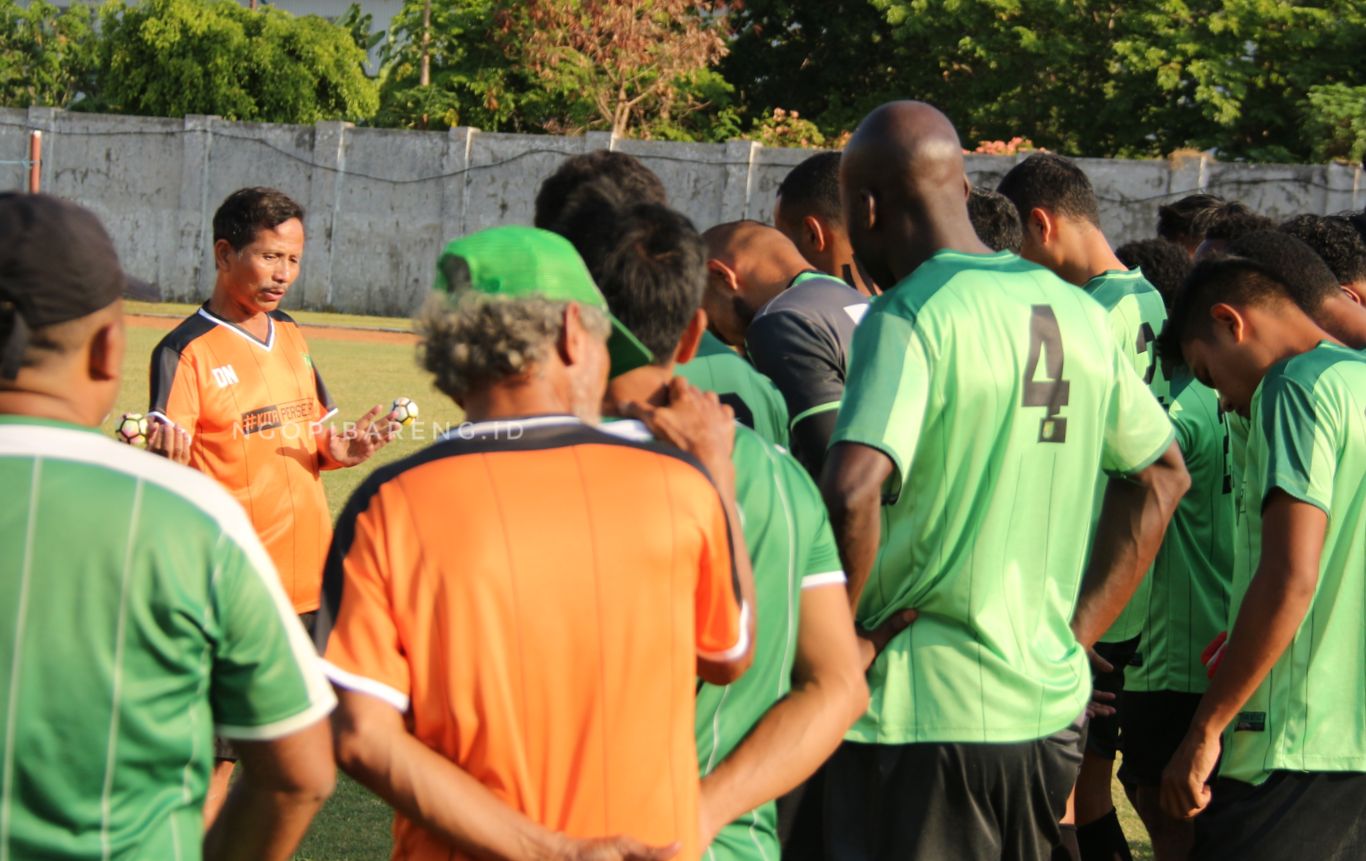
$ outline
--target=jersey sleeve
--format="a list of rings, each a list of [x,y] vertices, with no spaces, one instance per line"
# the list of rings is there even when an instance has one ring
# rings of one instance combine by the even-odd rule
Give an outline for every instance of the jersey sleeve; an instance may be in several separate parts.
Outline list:
[[[794,490],[795,501],[799,512],[799,538],[807,535],[810,543],[801,572],[801,588],[806,589],[827,586],[844,586],[846,579],[826,508],[816,486],[809,476],[802,472],[798,477],[801,485]]]
[[[219,628],[211,673],[210,698],[217,734],[227,738],[249,740],[271,740],[291,734],[321,719],[335,707],[335,696],[322,673],[318,657],[282,589],[276,571],[243,513],[238,524],[230,524],[220,538],[220,556],[212,583],[212,600]]]
[[[381,493],[362,489],[349,503],[339,521],[324,569],[322,603],[315,636],[323,656],[323,671],[337,686],[375,696],[402,712],[408,711],[411,688],[411,670],[399,634],[390,589],[386,531],[386,503]]]
[[[1169,448],[1175,432],[1166,412],[1136,373],[1130,359],[1115,347],[1112,357],[1113,384],[1105,421],[1101,469],[1110,474],[1126,475],[1138,472],[1154,463]]]
[[[1337,462],[1331,416],[1317,409],[1312,391],[1299,381],[1285,374],[1266,378],[1261,398],[1258,430],[1265,436],[1267,455],[1265,480],[1262,484],[1268,494],[1273,489],[1278,489],[1331,515],[1332,485]],[[1265,504],[1265,495],[1257,504]]]
[[[192,433],[196,427],[200,408],[200,402],[197,375],[193,360],[174,348],[163,343],[155,348],[152,355],[149,379],[150,383],[149,414],[160,417]]]
[[[749,631],[748,614],[753,610],[743,605],[728,518],[719,494],[713,486],[702,526],[704,530],[698,578],[695,590],[695,636],[698,653],[704,659],[716,661],[733,660],[745,654],[749,647],[748,636]]]
[[[844,386],[844,372],[836,347],[828,335],[803,315],[786,311],[763,314],[753,321],[746,334],[746,346],[755,367],[775,384],[785,401],[791,427],[795,426],[814,413],[838,409]]]
[[[338,411],[337,407],[320,374],[310,354],[307,359],[313,372],[316,389],[316,396],[320,407],[318,420],[325,420]]]
[[[891,313],[870,311],[855,332],[844,399],[831,443],[852,442],[872,447],[887,455],[895,467],[884,494],[890,498],[899,496],[902,483],[911,465],[924,423],[931,379],[929,350],[922,332],[910,321]]]

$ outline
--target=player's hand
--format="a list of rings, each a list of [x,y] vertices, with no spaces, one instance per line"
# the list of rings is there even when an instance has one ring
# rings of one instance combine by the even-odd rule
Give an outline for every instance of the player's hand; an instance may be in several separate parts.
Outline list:
[[[147,438],[147,451],[165,457],[180,465],[188,465],[190,456],[190,437],[187,431],[177,425],[170,424],[153,417],[149,420],[151,425]]]
[[[1170,816],[1184,820],[1192,819],[1203,811],[1210,803],[1211,793],[1208,782],[1220,755],[1220,739],[1217,734],[1212,737],[1192,727],[1163,772],[1160,798],[1163,809]]]
[[[701,391],[681,377],[674,377],[667,386],[668,403],[661,407],[633,401],[622,406],[624,414],[642,421],[656,437],[694,455],[710,470],[729,469],[734,440],[734,414],[730,407],[722,404],[715,393]]]
[[[890,641],[913,623],[918,616],[918,612],[912,608],[895,613],[880,625],[873,629],[856,628],[857,640],[865,673]]]
[[[326,443],[328,456],[340,466],[353,467],[369,459],[374,453],[394,439],[402,427],[387,414],[381,421],[375,422],[383,411],[383,406],[377,404],[343,432],[339,433],[332,428],[327,429]]]
[[[565,838],[561,850],[556,856],[563,861],[667,861],[675,856],[682,847],[676,842],[667,846],[650,846],[632,838],[623,836],[606,838],[588,839]]]
[[[1106,691],[1093,687],[1092,695],[1085,708],[1088,719],[1092,719],[1100,717],[1111,717],[1118,713],[1113,703],[1117,700],[1117,696],[1114,692]]]

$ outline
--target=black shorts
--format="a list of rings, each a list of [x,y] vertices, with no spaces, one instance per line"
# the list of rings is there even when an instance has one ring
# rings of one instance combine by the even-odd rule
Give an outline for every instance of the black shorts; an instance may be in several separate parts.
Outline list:
[[[1069,728],[1037,741],[1001,744],[931,743],[900,745],[842,744],[825,768],[825,821],[826,857],[843,861],[903,861],[907,859],[935,859],[1047,861],[1067,858],[1059,824],[1081,763],[1083,721],[1080,717]]]
[[[1142,635],[1120,642],[1098,642],[1094,650],[1112,666],[1113,670],[1093,676],[1093,686],[1097,690],[1113,693],[1117,696],[1111,705],[1122,711],[1125,667],[1129,666],[1137,652]],[[1086,753],[1105,759],[1114,760],[1121,747],[1121,729],[1118,715],[1091,718],[1086,735]]]
[[[1195,842],[1190,861],[1295,861],[1359,861],[1366,856],[1366,773],[1292,772],[1277,771],[1258,786],[1223,778],[1214,783],[1212,803],[1195,821]]]
[[[238,756],[230,740],[217,735],[214,735],[214,758],[216,762],[238,762]],[[300,614],[298,618],[303,626],[307,636],[312,642],[316,621],[317,611],[312,611],[307,613]]]
[[[1184,738],[1201,699],[1201,694],[1169,691],[1145,692],[1125,691],[1124,706],[1118,713],[1123,741],[1123,757],[1118,774],[1120,781],[1128,785],[1159,786],[1164,768]]]
[[[826,766],[822,765],[808,780],[777,800],[779,838],[782,842],[782,861],[821,861],[824,857],[824,787]]]

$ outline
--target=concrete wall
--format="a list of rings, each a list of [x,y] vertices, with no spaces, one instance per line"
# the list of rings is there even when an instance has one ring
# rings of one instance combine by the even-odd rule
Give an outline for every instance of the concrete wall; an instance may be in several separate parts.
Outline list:
[[[431,283],[434,255],[446,239],[501,223],[530,223],[537,186],[568,155],[611,146],[639,157],[664,180],[673,204],[703,227],[741,217],[768,220],[778,183],[809,151],[765,148],[745,141],[717,145],[613,140],[602,132],[579,137],[491,134],[464,127],[436,133],[355,128],[339,122],[302,126],[231,123],[207,116],[170,119],[68,113],[54,109],[0,110],[0,161],[25,158],[29,128],[44,131],[43,190],[87,204],[105,220],[129,272],[158,286],[166,299],[201,300],[212,286],[211,217],[218,204],[236,187],[271,184],[296,197],[306,207],[308,244],[302,275],[288,299],[289,306],[381,314],[409,314],[420,302]],[[1366,207],[1366,181],[1359,167],[1219,164],[1195,159],[1179,162],[1081,159],[1101,198],[1103,225],[1114,243],[1152,235],[1158,204],[1201,188],[1243,200],[1276,218],[1303,211],[1324,213]],[[967,168],[974,182],[991,187],[1016,161],[1010,157],[971,156]],[[0,188],[20,188],[27,173],[17,166],[0,165]]]

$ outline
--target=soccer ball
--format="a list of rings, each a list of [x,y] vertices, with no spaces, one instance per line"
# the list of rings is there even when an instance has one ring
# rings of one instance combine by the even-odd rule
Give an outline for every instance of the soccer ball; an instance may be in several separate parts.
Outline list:
[[[391,417],[401,425],[407,426],[415,420],[419,413],[418,405],[411,399],[407,397],[399,397],[394,399],[391,410]]]
[[[119,441],[133,445],[145,445],[149,429],[147,417],[139,413],[124,413],[115,425],[115,434]]]

